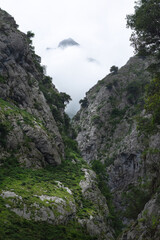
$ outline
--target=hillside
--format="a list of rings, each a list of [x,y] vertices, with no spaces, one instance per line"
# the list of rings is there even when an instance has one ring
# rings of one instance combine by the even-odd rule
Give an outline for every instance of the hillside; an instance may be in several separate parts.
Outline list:
[[[52,79],[44,74],[44,68],[41,64],[40,57],[36,55],[32,42],[33,33],[29,32],[25,34],[19,31],[15,20],[6,12],[0,9],[0,117],[0,217],[0,239],[5,240],[20,240],[65,239],[114,239],[114,231],[112,227],[112,222],[109,218],[109,211],[106,199],[102,194],[98,186],[96,175],[81,157],[76,143],[70,136],[75,134],[70,124],[70,120],[64,111],[66,104],[70,101],[70,96],[65,93],[58,92],[52,82]]]
[[[154,62],[152,58],[135,56],[130,59],[125,66],[121,68],[117,73],[113,72],[100,81],[91,89],[86,93],[86,97],[81,100],[81,108],[74,118],[73,123],[77,132],[77,141],[83,158],[94,167],[96,162],[101,162],[108,180],[107,184],[113,196],[113,201],[117,215],[122,221],[126,230],[119,239],[143,239],[148,240],[159,239],[160,233],[159,216],[159,186],[160,182],[159,175],[159,146],[160,138],[159,127],[153,127],[149,122],[151,118],[151,114],[146,113],[144,109],[146,85],[151,81],[152,77],[148,70],[149,65]]]
[[[65,111],[65,107],[71,99],[67,93],[59,92],[54,85],[51,77],[45,75],[45,68],[41,64],[41,59],[35,52],[32,43],[33,33],[29,31],[26,35],[18,30],[18,26],[12,16],[0,9],[0,144],[0,240],[112,240],[160,240],[160,234],[160,131],[159,104],[160,84],[159,77],[149,71],[150,66],[158,67],[156,58],[152,56],[137,55],[133,57],[120,69],[114,67],[109,75],[100,80],[86,93],[86,97],[80,101],[81,109],[71,121]]]

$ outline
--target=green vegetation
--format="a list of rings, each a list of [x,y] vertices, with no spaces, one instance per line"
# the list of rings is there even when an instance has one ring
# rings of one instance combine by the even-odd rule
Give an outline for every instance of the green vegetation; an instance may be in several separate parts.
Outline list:
[[[135,104],[140,103],[144,105],[144,101],[143,99],[144,95],[145,87],[147,83],[145,80],[138,80],[130,82],[126,88],[127,92],[127,99],[130,104]]]
[[[148,190],[147,190],[149,186],[145,186],[143,183],[143,185],[135,186],[131,186],[129,190],[123,193],[123,195],[124,205],[127,206],[126,209],[126,211],[122,214],[126,217],[132,219],[136,219],[138,215],[143,209],[145,205],[149,200],[150,198],[150,194]]]
[[[101,191],[101,192],[106,199],[109,210],[109,219],[111,220],[111,224],[113,228],[115,231],[115,235],[117,236],[121,233],[122,229],[123,226],[119,216],[118,215],[115,211],[112,199],[112,195],[108,186],[108,178],[106,172],[106,166],[103,164],[98,160],[94,160],[92,163],[92,169],[96,172],[97,176],[98,186]]]
[[[147,115],[148,114],[150,115],[147,117],[143,117],[139,116],[137,119],[138,123],[137,130],[138,128],[139,133],[144,134],[147,136],[153,134],[158,130],[157,125],[159,125],[160,123],[160,118],[159,114],[160,110],[160,79],[159,77],[155,77],[146,87],[146,92],[145,103],[144,107],[146,111]]]
[[[108,82],[110,83],[106,84],[106,88],[109,90],[112,90],[113,84],[112,82]]]
[[[94,124],[100,124],[101,122],[100,116],[98,115],[93,115],[91,119],[91,122]]]
[[[81,105],[81,107],[86,108],[88,107],[88,100],[85,96],[85,98],[80,100],[79,102]]]
[[[159,0],[141,0],[136,2],[135,11],[135,13],[127,16],[127,26],[131,28],[133,32],[131,36],[131,40],[132,44],[137,52],[142,56],[150,54],[148,55],[154,55],[159,58],[160,56],[160,23],[159,25],[160,20],[159,9],[160,11]]]
[[[9,211],[8,210],[5,206],[4,200],[0,199],[1,212],[0,215],[1,215],[0,222],[0,239],[3,240],[36,240],[43,240],[41,239],[50,240],[54,240],[52,239],[59,240],[96,240],[96,238],[92,238],[86,233],[85,229],[80,226],[77,222],[73,221],[65,225],[59,225],[55,226],[51,224],[44,222],[35,222],[26,220]]]
[[[2,76],[0,74],[0,83],[5,83],[6,81],[6,79]]]
[[[37,124],[43,128],[44,128],[42,122],[32,115],[26,111],[19,108],[15,106],[8,102],[1,99],[0,98],[0,102],[1,112],[0,113],[2,125],[8,129],[8,132],[12,127],[12,125],[10,119],[9,121],[9,117],[10,115],[14,116],[15,120],[16,118],[20,125],[19,118],[20,116],[24,118],[23,119],[24,123],[25,123],[33,127]],[[3,120],[4,116],[6,118]]]
[[[119,109],[115,107],[115,109],[114,107],[110,113],[109,123],[110,123],[112,127],[111,131],[114,131],[117,124],[119,124],[121,121],[125,116],[126,112],[128,108],[126,107],[123,109]]]
[[[5,123],[1,122],[0,123],[0,145],[4,147],[6,146],[6,138],[10,130],[10,124],[9,126],[8,122],[3,122]]]
[[[146,95],[145,108],[147,112],[148,113],[152,114],[152,118],[151,120],[153,124],[153,125],[160,124],[160,92],[160,78],[158,77],[154,79],[153,79],[147,87],[146,90]]]
[[[113,76],[114,75],[118,73],[118,67],[114,65],[110,68],[110,71]]]
[[[48,105],[49,105],[54,118],[59,125],[60,126],[62,126],[62,124],[66,125],[64,123],[65,119],[63,118],[63,114],[65,115],[65,113],[63,113],[64,108],[65,108],[67,103],[71,100],[71,97],[67,94],[62,92],[60,93],[53,87],[52,82],[52,78],[51,78],[48,76],[44,76],[44,77],[39,83],[39,87],[40,89],[43,93],[47,101]]]
[[[160,75],[159,71],[160,57],[160,26],[159,22],[160,18],[159,11],[159,0],[151,0],[149,1],[145,0],[141,0],[136,2],[135,13],[127,16],[127,26],[131,28],[133,32],[131,36],[131,41],[137,53],[142,56],[148,55],[156,57],[156,63],[150,65],[149,69],[155,77],[148,85],[146,88],[145,109],[147,114],[151,114],[151,118],[143,118],[139,117],[138,122],[138,130],[145,133],[145,134],[149,134],[154,133],[156,129],[158,124],[160,124],[159,109],[160,111],[160,97],[159,99],[160,91]],[[132,88],[133,96],[134,92],[139,92],[138,87],[136,91],[136,87]]]
[[[34,217],[34,208],[31,204],[36,203],[40,206],[50,207],[49,203],[46,201],[41,201],[37,196],[43,195],[60,197],[67,202],[67,210],[69,210],[69,201],[75,201],[78,210],[77,214],[80,218],[89,217],[90,214],[96,214],[96,207],[91,202],[84,199],[82,195],[79,183],[85,177],[81,169],[83,167],[87,167],[84,161],[78,157],[76,153],[70,151],[66,160],[60,166],[54,167],[49,167],[37,170],[20,168],[17,160],[13,155],[9,158],[3,159],[3,167],[0,168],[0,190],[11,191],[22,197],[23,202],[13,202],[9,199],[3,199],[0,196],[0,231],[2,239],[6,239],[10,240],[17,239],[24,239],[41,240],[45,236],[45,240],[54,239],[75,240],[84,239],[89,240],[94,238],[89,237],[84,228],[83,228],[76,222],[71,219],[66,225],[62,225],[54,226],[45,222],[34,222],[33,219],[29,221],[18,216],[9,210],[5,205],[6,203],[14,207],[18,204],[16,208],[23,209],[23,203],[27,206],[28,211],[32,212]],[[65,188],[59,188],[56,181],[60,181],[63,185],[71,190],[73,195],[68,193]],[[55,214],[59,214],[56,209],[51,207],[54,213]],[[72,164],[72,160],[76,161],[76,164]]]

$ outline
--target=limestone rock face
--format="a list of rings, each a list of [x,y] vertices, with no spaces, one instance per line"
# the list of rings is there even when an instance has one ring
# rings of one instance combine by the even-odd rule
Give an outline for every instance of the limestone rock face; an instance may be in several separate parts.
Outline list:
[[[6,101],[6,106],[3,107],[3,113],[1,110],[1,121],[3,125],[7,120],[13,129],[9,131],[8,140],[6,144],[6,151],[18,148],[18,144],[24,142],[24,139],[28,138],[30,149],[27,150],[27,147],[21,147],[17,150],[20,157],[20,162],[26,163],[27,166],[43,166],[47,164],[61,164],[61,159],[64,155],[64,145],[55,120],[54,115],[51,111],[51,107],[49,106],[45,97],[41,89],[45,87],[42,84],[45,78],[43,72],[43,68],[40,64],[40,59],[34,52],[31,45],[29,43],[30,39],[26,35],[17,29],[17,25],[12,17],[4,11],[0,9],[0,89],[0,98]],[[24,114],[23,110],[36,118],[32,125],[24,120],[28,117]],[[6,120],[6,112],[10,107],[13,110]],[[52,83],[50,83],[53,92],[55,92],[55,98],[58,92]],[[7,107],[8,101],[11,105]],[[18,114],[18,108],[20,109]],[[40,124],[37,124],[38,120]]]
[[[100,239],[114,239],[114,231],[109,225],[107,221],[107,219],[109,216],[109,211],[106,199],[105,198],[97,186],[96,174],[91,170],[87,169],[82,169],[82,170],[85,174],[85,179],[81,180],[80,184],[79,184],[82,189],[82,193],[85,199],[90,201],[91,203],[96,205],[97,209],[97,213],[95,214],[90,215],[90,219],[80,219],[79,222],[83,225],[81,226],[86,226],[87,229],[91,236],[97,236],[99,240]]]
[[[34,196],[38,199],[36,201],[30,205],[27,205],[22,197],[18,195],[13,192],[7,191],[3,191],[1,195],[2,198],[8,200],[8,202],[6,205],[7,209],[8,208],[19,216],[25,218],[23,219],[38,221],[43,221],[54,224],[54,225],[63,224],[67,222],[69,218],[74,218],[76,213],[76,208],[75,203],[73,197],[71,199],[67,199],[65,200],[59,197],[53,196],[41,195],[43,196]]]
[[[146,219],[155,218],[158,222],[159,216],[159,206],[154,202],[153,194],[159,195],[158,189],[159,187],[159,145],[160,139],[159,130],[149,135],[137,131],[138,119],[140,117],[147,119],[151,117],[145,113],[144,106],[144,98],[145,86],[152,78],[147,69],[149,65],[154,61],[150,58],[142,58],[135,56],[129,60],[125,66],[120,69],[117,73],[111,73],[99,82],[86,93],[86,97],[81,102],[81,108],[74,118],[73,123],[77,132],[77,141],[82,154],[84,158],[87,162],[91,163],[97,160],[103,163],[108,177],[108,186],[113,196],[113,202],[117,213],[125,225],[131,226],[130,230],[126,231],[121,239],[125,240],[136,239],[158,239],[159,229],[158,223],[153,224],[154,226],[146,220],[142,221],[140,220],[144,214],[146,209],[150,209]],[[153,228],[152,233],[148,234],[147,227]],[[157,212],[156,217],[154,208]]]
[[[137,136],[132,136],[130,144],[122,144],[122,142],[126,142],[131,130],[132,130],[131,125],[133,125],[132,117],[135,113],[134,114],[135,109],[134,105],[135,105],[140,95],[144,95],[140,92],[134,93],[130,89],[134,88],[134,83],[141,81],[142,86],[151,79],[151,78],[147,70],[146,70],[152,60],[148,59],[144,60],[138,57],[134,57],[129,60],[127,64],[119,70],[117,74],[110,74],[100,81],[92,88],[86,93],[86,106],[82,106],[80,110],[74,118],[74,122],[73,122],[78,133],[77,139],[81,152],[83,156],[88,162],[92,161],[96,159],[108,158],[113,156],[114,151],[121,152],[120,146],[122,148],[129,147],[133,152],[136,145]],[[120,147],[117,149],[118,142]],[[136,129],[132,135],[136,133]],[[114,140],[116,140],[116,144]]]
[[[138,215],[137,221],[133,222],[131,225],[129,230],[124,232],[122,236],[118,239],[120,240],[131,239],[131,240],[140,239],[144,239],[149,240],[153,239],[154,240],[158,240],[160,235],[160,217],[159,198],[157,194],[145,205],[145,206],[143,211]]]

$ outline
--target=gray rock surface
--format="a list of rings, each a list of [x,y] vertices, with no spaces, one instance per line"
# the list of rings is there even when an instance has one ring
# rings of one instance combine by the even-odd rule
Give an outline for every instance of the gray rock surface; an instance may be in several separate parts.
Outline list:
[[[80,184],[79,184],[82,189],[82,193],[85,199],[90,201],[90,202],[96,206],[97,213],[95,214],[91,214],[89,218],[90,219],[80,219],[78,220],[81,225],[86,227],[91,236],[97,236],[99,240],[100,239],[104,239],[105,240],[110,239],[110,240],[114,239],[114,232],[113,230],[108,223],[107,219],[109,215],[109,211],[107,203],[105,198],[97,186],[97,182],[96,175],[92,170],[86,169],[82,169],[82,170],[85,174],[85,179],[81,180]]]
[[[136,56],[128,61],[126,65],[119,70],[117,74],[110,74],[100,81],[86,93],[86,98],[82,101],[82,105],[80,110],[73,119],[73,124],[77,132],[77,141],[82,154],[85,160],[92,164],[93,160],[98,160],[103,163],[108,177],[108,185],[113,196],[113,201],[115,208],[123,222],[127,225],[128,229],[121,239],[126,240],[139,239],[143,240],[154,239],[158,240],[159,226],[155,222],[156,228],[152,232],[152,237],[147,230],[148,226],[146,221],[143,222],[143,226],[137,222],[142,216],[147,208],[150,208],[150,214],[147,218],[154,216],[154,209],[156,208],[157,213],[156,217],[159,221],[159,206],[153,202],[152,196],[156,193],[159,186],[159,158],[159,148],[160,138],[159,131],[148,136],[137,131],[137,117],[141,116],[147,118],[151,117],[144,112],[144,86],[151,80],[151,76],[147,70],[148,66],[154,61],[150,58],[140,58]],[[129,206],[125,199],[127,195],[131,197],[132,191],[138,192],[147,196],[145,199],[136,199],[136,192],[134,201],[140,206],[138,214],[136,221],[125,215],[128,210]]]
[[[59,197],[53,196],[41,195],[43,196],[35,196],[41,200],[41,202],[36,202],[30,205],[27,205],[21,196],[18,195],[13,192],[7,191],[3,191],[1,195],[0,196],[4,199],[8,199],[8,203],[6,205],[7,209],[8,208],[19,216],[20,216],[28,220],[41,221],[45,221],[49,223],[51,223],[55,225],[67,223],[69,219],[74,218],[76,213],[76,209],[75,202],[67,199],[65,200]],[[42,206],[42,202],[46,203]]]
[[[19,148],[20,162],[26,163],[27,167],[33,166],[38,167],[48,164],[52,164],[53,165],[61,163],[61,159],[64,155],[64,145],[56,122],[49,106],[40,88],[40,83],[44,77],[39,61],[39,57],[33,52],[28,42],[28,37],[17,29],[17,25],[12,17],[4,11],[0,9],[0,54],[1,52],[0,61],[0,98],[25,111],[35,117],[35,124],[29,126],[24,120],[26,118],[21,111],[16,119],[14,114],[10,115],[8,120],[4,113],[1,117],[3,120],[3,124],[7,119],[14,129],[9,134],[7,144],[7,148],[11,150],[17,148],[18,144],[22,143],[27,136],[30,140],[30,150],[23,147]],[[52,83],[51,87],[56,94],[58,92]],[[37,119],[41,122],[41,126],[38,126]]]

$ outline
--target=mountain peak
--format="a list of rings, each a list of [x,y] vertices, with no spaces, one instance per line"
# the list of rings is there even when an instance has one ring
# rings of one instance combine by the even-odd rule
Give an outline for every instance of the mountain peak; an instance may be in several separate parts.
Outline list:
[[[69,39],[65,39],[60,42],[58,46],[58,47],[63,49],[69,47],[75,46],[79,46],[80,44],[75,41],[71,38],[67,38]]]

